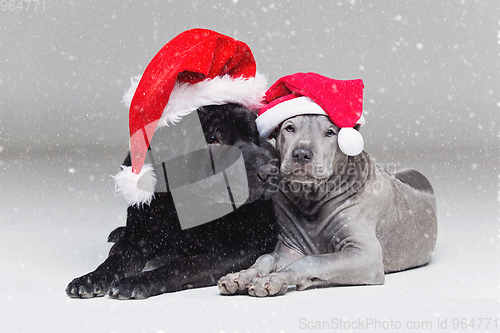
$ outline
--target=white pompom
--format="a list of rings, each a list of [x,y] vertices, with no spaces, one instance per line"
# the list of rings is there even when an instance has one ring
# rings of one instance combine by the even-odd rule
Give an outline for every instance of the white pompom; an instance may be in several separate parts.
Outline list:
[[[154,192],[157,180],[153,168],[151,164],[144,164],[139,174],[135,174],[130,166],[121,166],[122,170],[117,175],[113,176],[115,183],[115,192],[123,197],[128,202],[129,206],[135,206],[139,207],[144,204],[149,205],[154,196]]]
[[[338,143],[339,147],[343,153],[349,156],[355,156],[359,154],[363,151],[364,145],[363,139],[361,135],[358,131],[353,128],[341,128],[341,129],[338,135]]]

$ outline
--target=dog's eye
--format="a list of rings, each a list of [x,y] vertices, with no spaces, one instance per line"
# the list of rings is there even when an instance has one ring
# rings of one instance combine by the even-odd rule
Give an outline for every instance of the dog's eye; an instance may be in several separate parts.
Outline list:
[[[331,129],[329,129],[326,133],[327,138],[328,137],[331,137],[335,135],[335,132]]]
[[[216,136],[211,136],[207,141],[208,144],[220,144],[220,142],[217,138]]]
[[[294,126],[291,124],[289,124],[285,129],[289,132],[294,132]]]

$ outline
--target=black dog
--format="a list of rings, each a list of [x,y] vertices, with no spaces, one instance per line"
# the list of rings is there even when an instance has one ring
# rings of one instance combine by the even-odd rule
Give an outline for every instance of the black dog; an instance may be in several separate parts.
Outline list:
[[[117,229],[110,234],[109,241],[117,241],[111,249],[108,258],[92,272],[73,280],[66,289],[68,296],[76,298],[87,298],[103,296],[107,293],[113,298],[126,299],[141,299],[160,294],[191,288],[214,286],[220,276],[249,267],[260,255],[272,251],[277,241],[276,234],[275,219],[270,200],[267,168],[270,160],[276,157],[274,149],[268,144],[261,143],[255,124],[255,116],[246,108],[236,104],[227,104],[216,106],[206,106],[197,110],[207,143],[230,145],[240,148],[244,160],[248,179],[249,195],[248,201],[235,211],[212,222],[182,231],[175,209],[171,193],[156,193],[150,204],[139,207],[133,205],[128,208],[126,226]],[[152,270],[144,271],[147,262],[161,257],[162,265]],[[130,154],[125,160],[124,165],[131,166]]]

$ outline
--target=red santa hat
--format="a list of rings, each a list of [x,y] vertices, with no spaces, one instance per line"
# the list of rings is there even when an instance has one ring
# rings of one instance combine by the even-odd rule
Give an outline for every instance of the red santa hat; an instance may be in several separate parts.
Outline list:
[[[129,108],[130,147],[132,167],[122,166],[122,171],[114,177],[117,192],[121,193],[130,204],[149,203],[153,195],[156,182],[151,165],[144,165],[148,147],[157,128],[178,122],[183,117],[202,106],[237,103],[255,111],[262,106],[267,83],[266,78],[256,72],[256,64],[252,53],[247,44],[216,32],[204,29],[191,29],[180,34],[163,46],[151,61],[142,76],[133,78],[131,87],[125,94],[123,100]],[[139,180],[145,182],[151,191],[144,191],[136,187]]]
[[[261,108],[256,122],[260,135],[265,138],[269,137],[276,128],[287,119],[298,115],[311,114],[327,115],[334,124],[341,129],[338,136],[338,143],[341,150],[347,155],[356,157],[363,149],[364,144],[361,134],[354,129],[354,125],[363,125],[365,121],[362,115],[363,91],[364,86],[362,80],[336,80],[314,73],[297,73],[281,78],[268,89],[265,99],[268,104]]]

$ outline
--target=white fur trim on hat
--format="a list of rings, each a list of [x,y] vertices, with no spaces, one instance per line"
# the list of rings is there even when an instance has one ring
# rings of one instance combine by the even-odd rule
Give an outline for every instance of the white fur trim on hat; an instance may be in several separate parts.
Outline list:
[[[138,207],[143,204],[149,204],[154,196],[154,190],[156,186],[156,178],[152,164],[144,164],[139,174],[132,173],[132,167],[121,165],[122,170],[116,174],[113,178],[115,182],[115,192],[123,197],[127,202],[129,206],[136,206]]]
[[[255,111],[261,107],[263,102],[263,98],[268,85],[266,77],[258,72],[254,78],[233,77],[226,75],[204,80],[194,84],[177,82],[171,94],[167,105],[157,126],[161,127],[178,122],[182,117],[203,106],[212,105],[219,105],[229,103],[237,103]],[[131,102],[140,80],[140,76],[136,76],[131,79],[131,86],[127,92],[123,95],[123,101],[127,107],[130,107]]]
[[[310,114],[327,115],[325,111],[309,97],[302,96],[295,98],[280,103],[264,112],[256,119],[256,123],[260,136],[267,139],[271,133],[284,121],[295,116],[300,115]]]

